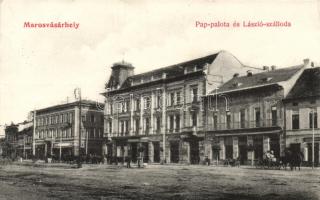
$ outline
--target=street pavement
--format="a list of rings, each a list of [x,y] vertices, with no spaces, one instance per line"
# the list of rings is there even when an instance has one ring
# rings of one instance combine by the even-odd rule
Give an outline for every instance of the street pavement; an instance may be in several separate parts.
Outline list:
[[[75,168],[77,165],[59,164],[52,164],[23,162],[0,166],[0,199],[28,199],[116,199],[204,199],[225,200],[230,199],[245,200],[268,200],[292,199],[301,200],[315,200],[320,199],[320,168],[313,169],[303,167],[301,171],[279,170],[270,170],[256,169],[249,166],[233,167],[224,167],[197,165],[148,165],[144,168],[138,168],[135,165],[129,169],[124,166],[119,166],[102,164],[98,165],[86,164],[80,169]]]

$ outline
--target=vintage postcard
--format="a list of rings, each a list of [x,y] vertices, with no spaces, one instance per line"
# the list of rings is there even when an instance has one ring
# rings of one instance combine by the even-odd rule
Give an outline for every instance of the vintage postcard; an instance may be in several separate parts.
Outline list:
[[[44,199],[147,199],[279,200],[320,200],[320,0],[281,0],[277,1],[255,0],[188,0],[184,1],[110,0],[106,1],[64,0],[49,1],[37,0],[0,0],[0,199],[25,200]]]

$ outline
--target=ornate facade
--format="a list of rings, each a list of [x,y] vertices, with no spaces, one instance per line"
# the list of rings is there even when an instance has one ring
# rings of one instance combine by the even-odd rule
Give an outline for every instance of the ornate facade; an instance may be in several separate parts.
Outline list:
[[[256,71],[257,69],[242,65],[236,58],[227,52],[223,51],[215,54],[170,66],[140,74],[134,75],[134,68],[131,64],[123,62],[115,63],[112,67],[112,73],[110,78],[106,85],[106,92],[102,93],[106,97],[105,114],[105,132],[108,136],[107,151],[108,156],[122,160],[126,157],[131,157],[134,162],[140,157],[143,157],[144,162],[159,163],[159,162],[176,163],[198,163],[205,158],[204,148],[206,112],[204,112],[203,101],[203,97],[225,81],[231,78],[233,73],[242,73],[248,70]]]

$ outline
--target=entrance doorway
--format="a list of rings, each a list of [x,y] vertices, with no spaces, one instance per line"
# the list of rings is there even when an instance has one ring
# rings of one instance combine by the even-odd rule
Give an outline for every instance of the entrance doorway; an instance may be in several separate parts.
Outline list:
[[[255,159],[262,159],[263,157],[263,136],[261,135],[256,135],[254,136],[253,137],[253,141],[254,153]]]
[[[225,147],[226,159],[233,159],[233,144],[232,137],[226,137],[225,140]]]
[[[148,143],[142,143],[143,151],[143,162],[149,162],[149,148]]]
[[[239,150],[239,154],[240,164],[243,164],[241,165],[245,164],[246,163],[244,162],[248,160],[247,155],[248,157],[247,148],[247,137],[245,136],[240,137],[238,138]]]
[[[179,141],[173,141],[175,142],[170,142],[170,159],[171,163],[178,163],[179,161]]]
[[[160,161],[160,143],[158,142],[153,142],[154,152],[154,158],[153,159],[155,163],[159,163]]]
[[[199,164],[200,159],[199,154],[199,142],[197,141],[192,141],[188,144],[190,144],[190,163],[193,164]]]
[[[137,143],[131,143],[131,154],[132,162],[136,163],[137,161],[138,153],[137,155],[138,150],[137,147]]]
[[[292,153],[299,153],[301,150],[301,144],[299,143],[294,143],[290,144],[290,149]]]
[[[315,156],[314,160],[315,166],[318,166],[319,164],[319,143],[314,143],[314,158]],[[312,163],[312,143],[308,143],[308,163],[311,167]]]

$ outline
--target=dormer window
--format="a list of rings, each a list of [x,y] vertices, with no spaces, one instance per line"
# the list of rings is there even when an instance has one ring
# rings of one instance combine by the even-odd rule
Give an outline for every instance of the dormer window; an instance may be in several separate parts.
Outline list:
[[[235,81],[232,85],[234,86],[232,87],[238,87],[242,85],[242,83],[236,82]]]
[[[261,80],[264,82],[268,82],[272,80],[272,77],[266,77]]]

